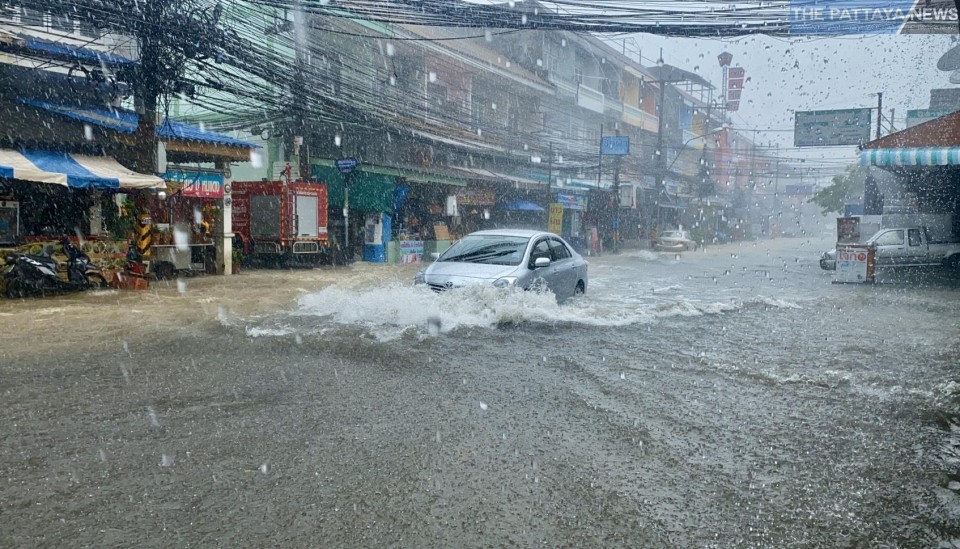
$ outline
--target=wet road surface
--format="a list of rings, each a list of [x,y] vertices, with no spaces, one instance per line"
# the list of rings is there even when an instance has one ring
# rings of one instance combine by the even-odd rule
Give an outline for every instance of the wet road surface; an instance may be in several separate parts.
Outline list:
[[[602,546],[663,547],[960,546],[960,429],[957,425],[960,351],[959,286],[951,277],[925,276],[921,286],[895,281],[874,286],[833,285],[816,263],[824,240],[788,239],[718,246],[679,255],[637,251],[591,259],[588,296],[559,306],[549,296],[477,289],[436,294],[411,285],[411,268],[363,265],[337,270],[246,273],[234,279],[196,279],[134,295],[109,292],[0,304],[0,517],[0,545],[407,546]]]

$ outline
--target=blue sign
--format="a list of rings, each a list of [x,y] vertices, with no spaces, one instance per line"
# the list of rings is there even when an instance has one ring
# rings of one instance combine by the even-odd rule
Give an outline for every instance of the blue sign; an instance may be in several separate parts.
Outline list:
[[[629,137],[625,136],[604,136],[601,141],[601,155],[629,155]]]
[[[945,24],[950,24],[954,31],[957,24],[957,8],[953,6],[929,7],[912,0],[791,0],[789,7],[791,34],[820,35],[883,34],[896,34],[904,31],[904,27],[908,27],[910,32],[922,32],[925,24],[931,33]]]
[[[346,158],[342,159],[335,160],[335,165],[338,170],[343,174],[349,174],[358,166],[359,162],[354,158]]]

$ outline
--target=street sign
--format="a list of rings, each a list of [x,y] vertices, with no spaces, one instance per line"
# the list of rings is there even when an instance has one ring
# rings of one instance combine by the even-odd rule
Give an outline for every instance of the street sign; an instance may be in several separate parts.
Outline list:
[[[870,140],[870,135],[873,109],[869,108],[815,111],[797,111],[795,117],[795,137],[794,146],[799,147],[856,145]]]
[[[350,173],[358,166],[359,162],[354,158],[346,158],[342,159],[335,160],[335,166],[341,173],[346,175]]]
[[[601,145],[601,155],[615,155],[624,156],[629,154],[629,136],[606,136],[602,138]]]

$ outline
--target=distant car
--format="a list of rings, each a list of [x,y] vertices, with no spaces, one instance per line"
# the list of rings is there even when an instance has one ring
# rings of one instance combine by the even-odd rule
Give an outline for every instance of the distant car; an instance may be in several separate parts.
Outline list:
[[[694,241],[688,231],[673,230],[669,231],[664,231],[657,239],[655,243],[655,249],[662,251],[677,251],[696,250],[698,247],[698,243]]]
[[[832,249],[822,254],[819,262],[821,269],[826,270],[836,270],[836,249]]]
[[[502,288],[513,287],[531,289],[542,283],[562,301],[570,297],[584,294],[588,283],[587,262],[562,238],[552,233],[528,230],[490,230],[472,233],[464,237],[439,256],[429,266],[417,273],[414,283],[423,284],[438,292],[465,286],[487,284]]]

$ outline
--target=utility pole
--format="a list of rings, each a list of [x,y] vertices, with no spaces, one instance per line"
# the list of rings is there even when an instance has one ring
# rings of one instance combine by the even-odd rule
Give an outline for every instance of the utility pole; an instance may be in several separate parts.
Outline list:
[[[553,146],[552,141],[549,143],[549,147],[548,154],[549,154],[548,161],[548,190],[552,191],[553,187],[553,176],[552,172],[553,162]]]
[[[599,190],[601,186],[602,163],[603,157],[602,151],[603,135],[603,125],[601,122],[600,127],[600,144],[598,158],[598,166],[597,189]]]
[[[656,196],[656,204],[657,214],[655,229],[659,232],[661,225],[661,197],[663,190],[665,174],[665,157],[663,149],[664,112],[665,90],[666,84],[663,70],[664,64],[662,60],[662,48],[661,55],[658,62],[660,68],[659,75],[660,96],[657,109],[658,115],[658,124],[656,153],[657,157],[656,184],[655,188]]]
[[[878,116],[876,134],[876,139],[880,139],[881,137],[882,118],[883,96],[883,92],[877,92],[878,100],[878,107],[877,105]]]
[[[163,15],[167,8],[168,1],[162,0],[140,3],[140,27],[137,32],[137,42],[139,53],[139,62],[137,66],[133,86],[135,110],[139,120],[136,131],[133,164],[134,170],[140,173],[153,174],[156,170],[156,122],[158,98],[162,94],[164,83],[162,79],[164,75],[161,35],[152,25],[165,21]]]

